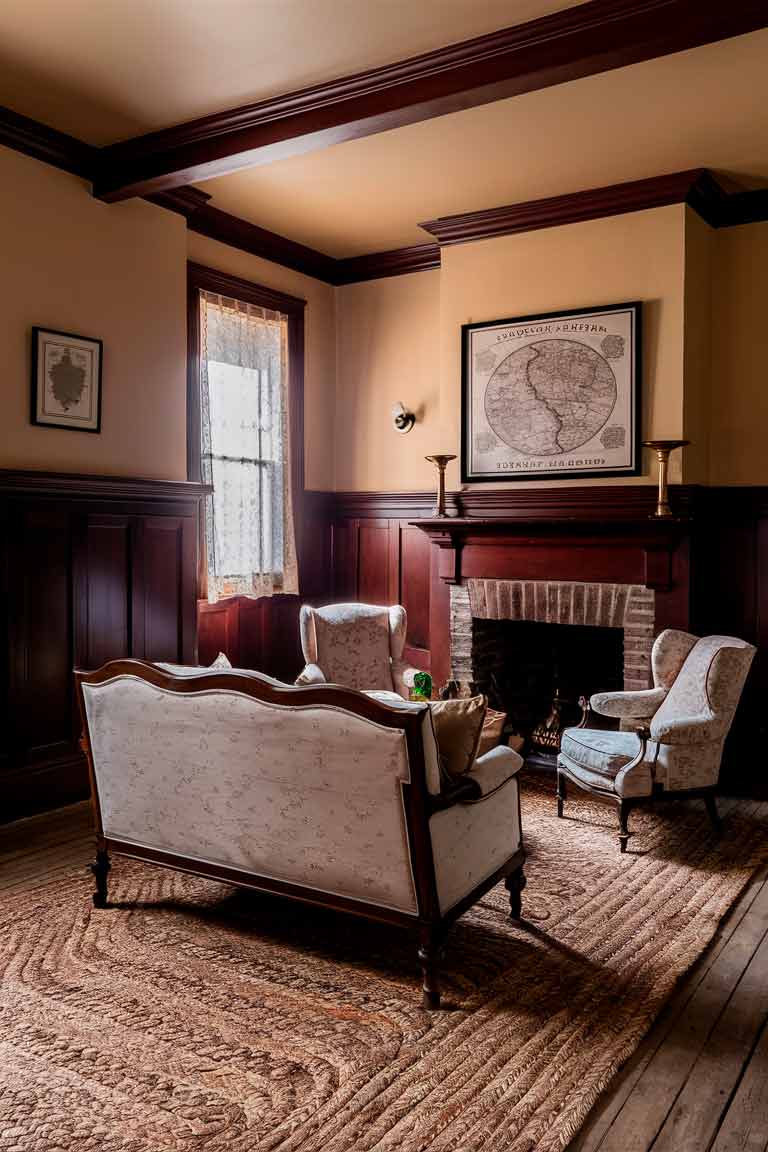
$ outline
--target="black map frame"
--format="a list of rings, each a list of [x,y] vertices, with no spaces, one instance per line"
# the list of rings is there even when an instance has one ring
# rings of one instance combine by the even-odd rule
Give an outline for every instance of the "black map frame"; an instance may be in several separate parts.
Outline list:
[[[461,326],[461,480],[462,484],[517,481],[634,476],[641,474],[641,432],[642,410],[641,404],[642,358],[642,304],[639,300],[612,304],[578,308],[468,323]],[[542,325],[565,319],[588,318],[618,311],[629,312],[631,316],[630,419],[629,440],[630,464],[612,467],[574,467],[533,470],[498,470],[490,473],[471,469],[471,406],[473,389],[476,385],[473,376],[473,366],[470,359],[472,333],[478,330],[526,324]]]
[[[101,433],[102,406],[103,340],[95,338],[35,325],[31,330],[31,352],[30,363],[31,371],[30,420],[33,425],[67,431],[76,431],[94,434]],[[55,420],[47,420],[40,415],[40,398],[45,389],[44,370],[44,351],[41,346],[46,336],[57,337],[64,345],[68,341],[77,342],[73,345],[89,345],[95,355],[97,363],[97,370],[90,382],[91,388],[95,390],[95,425],[86,426],[80,421],[67,422],[66,415],[58,415]]]

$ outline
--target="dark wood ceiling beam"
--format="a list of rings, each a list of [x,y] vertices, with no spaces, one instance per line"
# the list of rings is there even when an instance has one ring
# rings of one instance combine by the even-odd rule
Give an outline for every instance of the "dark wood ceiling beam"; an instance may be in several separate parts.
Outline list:
[[[94,185],[94,195],[109,201],[150,194],[367,135],[738,35],[768,25],[768,4],[763,0],[593,0],[522,24],[395,63],[100,148]]]

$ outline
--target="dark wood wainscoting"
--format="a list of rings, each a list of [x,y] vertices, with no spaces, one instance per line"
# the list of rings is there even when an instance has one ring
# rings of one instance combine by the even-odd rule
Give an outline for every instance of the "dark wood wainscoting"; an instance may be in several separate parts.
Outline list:
[[[404,604],[408,613],[407,659],[431,673],[439,684],[447,678],[450,580],[460,576],[636,582],[656,589],[657,626],[736,634],[758,645],[758,653],[729,743],[724,778],[726,786],[768,796],[768,784],[760,767],[768,733],[768,716],[762,703],[768,696],[768,488],[675,486],[671,493],[679,523],[658,527],[651,518],[657,494],[654,485],[478,490],[448,495],[450,518],[465,522],[461,530],[441,534],[427,527],[435,500],[431,493],[306,493],[301,506],[300,566],[302,595],[255,601],[237,599],[199,606],[200,663],[209,663],[223,650],[236,666],[256,668],[285,681],[292,681],[302,665],[298,628],[299,604],[346,600]]]
[[[85,764],[78,747],[79,733],[72,679],[73,666],[94,669],[107,660],[125,656],[196,662],[196,579],[200,486],[184,483],[0,471],[0,589],[5,610],[0,614],[0,638],[6,658],[0,665],[0,822],[83,798],[89,792]]]
[[[499,522],[497,530],[466,534],[459,544],[463,574],[518,578],[630,580],[657,588],[657,623],[705,633],[722,632],[740,636],[758,645],[758,653],[728,747],[727,784],[768,795],[759,765],[768,732],[768,719],[762,703],[768,696],[768,488],[674,486],[673,505],[682,522],[671,544],[648,536],[649,518],[655,506],[655,487],[647,485],[545,489],[476,490],[448,495],[448,510],[452,517]],[[450,566],[456,562],[449,550],[413,523],[430,517],[435,498],[430,493],[313,493],[317,512],[313,520],[315,566],[312,570],[312,600],[344,599],[403,604],[408,611],[408,658],[440,680],[446,678]],[[319,525],[324,522],[328,540],[322,545]]]

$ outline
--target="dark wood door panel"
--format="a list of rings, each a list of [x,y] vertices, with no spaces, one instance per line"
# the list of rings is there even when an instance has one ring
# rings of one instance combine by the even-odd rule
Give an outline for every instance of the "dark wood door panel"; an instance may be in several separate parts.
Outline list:
[[[428,537],[420,529],[400,524],[400,555],[398,600],[406,609],[408,620],[407,645],[422,649],[429,649],[430,581],[430,543]]]
[[[390,521],[360,521],[358,533],[358,599],[364,603],[385,605],[391,601],[390,554]]]
[[[14,562],[9,567],[8,606],[8,635],[11,660],[9,684],[10,726],[17,761],[25,763],[48,757],[62,757],[72,753],[73,745],[73,700],[71,686],[73,654],[71,618],[71,517],[67,509],[54,502],[20,503],[9,514]]]
[[[133,647],[135,654],[151,661],[184,661],[184,623],[182,607],[184,600],[184,548],[187,517],[156,516],[143,518],[137,529],[136,559],[133,568]]]
[[[130,516],[91,513],[85,515],[77,526],[75,568],[75,609],[76,663],[83,668],[96,669],[109,660],[135,655],[131,635],[132,613],[131,599],[133,538],[135,531],[135,518]]]

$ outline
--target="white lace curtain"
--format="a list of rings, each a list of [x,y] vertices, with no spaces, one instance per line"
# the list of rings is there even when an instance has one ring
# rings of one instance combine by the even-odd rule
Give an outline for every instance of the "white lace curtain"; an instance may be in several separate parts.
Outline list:
[[[202,480],[214,488],[206,503],[206,539],[209,601],[232,595],[262,596],[298,591],[290,476],[287,318],[281,314],[204,291],[200,293],[201,315],[201,392]]]

